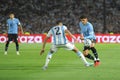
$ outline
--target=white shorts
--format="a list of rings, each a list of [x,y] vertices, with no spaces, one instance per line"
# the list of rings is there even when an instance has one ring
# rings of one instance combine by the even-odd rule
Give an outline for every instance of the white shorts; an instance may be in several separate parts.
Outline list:
[[[63,45],[59,44],[61,45],[54,45],[54,43],[51,47],[51,50],[55,52],[56,52],[58,48],[66,48],[68,50],[73,50],[75,46],[73,45],[75,44],[69,43]]]

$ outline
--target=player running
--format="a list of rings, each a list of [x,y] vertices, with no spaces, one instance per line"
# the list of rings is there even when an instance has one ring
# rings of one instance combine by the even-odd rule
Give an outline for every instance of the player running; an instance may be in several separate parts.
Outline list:
[[[50,60],[52,57],[53,53],[57,51],[58,48],[66,48],[75,52],[82,60],[86,66],[91,66],[92,64],[93,63],[88,63],[85,58],[83,54],[72,44],[68,41],[65,35],[65,33],[68,33],[75,41],[76,39],[67,28],[65,25],[63,25],[62,21],[57,21],[57,25],[50,29],[48,33],[46,38],[45,39],[43,44],[42,47],[40,54],[41,56],[45,50],[46,41],[51,37],[52,34],[53,38],[53,43],[49,52],[46,58],[46,61],[44,66],[43,67],[44,70],[46,70],[48,66],[48,64]]]
[[[5,53],[3,54],[7,55],[7,52],[10,40],[11,42],[13,39],[16,45],[16,51],[17,55],[21,55],[19,53],[19,46],[17,38],[18,38],[18,26],[22,27],[21,26],[19,19],[15,18],[14,19],[14,14],[12,13],[10,13],[9,17],[11,17],[7,20],[8,34],[8,41],[6,42],[5,49]]]
[[[87,17],[83,15],[83,16],[80,17],[80,21],[79,25],[81,30],[81,40],[83,40],[90,39],[92,43],[90,46],[84,46],[84,48],[83,52],[84,56],[92,60],[94,60],[94,66],[98,66],[100,63],[100,62],[97,51],[95,47],[96,39],[96,37],[94,33],[93,25],[89,22],[88,21]],[[95,57],[95,59],[90,53],[89,55],[89,50],[91,50]]]

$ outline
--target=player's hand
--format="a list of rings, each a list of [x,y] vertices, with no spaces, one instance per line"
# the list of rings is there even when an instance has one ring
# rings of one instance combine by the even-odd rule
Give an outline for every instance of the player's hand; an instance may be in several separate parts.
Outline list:
[[[41,55],[43,54],[45,50],[43,48],[40,52],[40,56]]]
[[[81,40],[82,43],[84,43],[84,40]]]
[[[82,43],[84,43],[84,37],[80,37]]]
[[[73,38],[75,43],[79,42],[78,41],[75,36],[71,37]]]
[[[84,37],[80,37],[81,40],[84,40]]]

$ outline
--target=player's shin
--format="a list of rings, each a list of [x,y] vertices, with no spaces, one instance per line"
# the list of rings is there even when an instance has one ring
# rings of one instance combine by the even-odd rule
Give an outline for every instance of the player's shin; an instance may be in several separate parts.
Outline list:
[[[89,59],[94,60],[94,58],[91,54],[88,54],[84,56],[87,57]]]
[[[85,64],[86,66],[88,63],[83,54],[79,51],[78,50],[77,54],[82,60]]]
[[[47,67],[49,63],[51,58],[52,58],[52,54],[53,53],[49,52],[46,58],[46,61],[44,66]]]
[[[7,51],[8,50],[9,42],[8,40],[5,46],[5,51]]]
[[[97,50],[93,47],[91,47],[91,49],[96,59],[98,59],[98,55]]]
[[[16,46],[16,51],[19,51],[19,46],[18,42],[15,42]]]

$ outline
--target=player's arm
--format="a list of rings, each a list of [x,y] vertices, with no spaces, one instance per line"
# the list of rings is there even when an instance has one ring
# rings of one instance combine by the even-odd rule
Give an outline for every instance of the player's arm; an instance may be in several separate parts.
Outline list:
[[[22,34],[24,34],[24,32],[21,24],[19,20],[18,21],[18,26],[20,29]]]
[[[82,32],[80,35],[81,42],[83,43],[84,41],[84,36]]]
[[[50,30],[47,35],[47,36],[44,40],[41,51],[40,50],[40,55],[42,55],[44,53],[47,40],[51,37],[52,33],[51,30]]]
[[[80,38],[82,41],[83,42],[84,41],[84,37],[82,28],[79,22],[80,32]]]
[[[40,55],[42,55],[44,53],[47,40],[50,38],[48,37],[47,36],[44,40],[41,51],[40,50]]]
[[[22,26],[23,25],[18,25],[20,29],[22,34],[24,34],[24,32]]]
[[[72,37],[76,42],[76,37],[67,29],[64,31],[69,34],[67,35],[71,35],[69,36]]]
[[[84,37],[82,28],[79,24],[81,31],[80,32],[80,36],[81,42],[84,42]]]
[[[84,40],[84,37],[82,33],[80,35],[80,39],[83,40]]]

